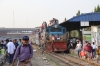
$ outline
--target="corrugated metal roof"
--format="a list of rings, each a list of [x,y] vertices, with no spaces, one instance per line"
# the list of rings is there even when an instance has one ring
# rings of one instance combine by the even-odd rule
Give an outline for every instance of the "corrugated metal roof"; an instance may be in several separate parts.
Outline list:
[[[74,17],[68,20],[69,22],[73,22],[74,20],[74,22],[79,21],[100,21],[100,13],[99,12],[95,12],[93,13],[87,13],[77,16]]]

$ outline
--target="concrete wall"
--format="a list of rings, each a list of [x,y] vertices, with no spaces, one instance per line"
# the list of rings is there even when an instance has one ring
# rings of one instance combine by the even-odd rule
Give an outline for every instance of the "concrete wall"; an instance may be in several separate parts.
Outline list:
[[[91,26],[91,40],[93,43],[94,41],[96,45],[97,44],[98,46],[97,34],[97,32],[98,26]]]

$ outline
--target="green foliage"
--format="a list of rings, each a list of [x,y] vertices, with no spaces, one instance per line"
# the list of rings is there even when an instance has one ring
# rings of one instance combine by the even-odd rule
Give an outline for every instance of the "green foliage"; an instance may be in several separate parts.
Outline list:
[[[80,15],[80,10],[78,10],[78,13],[77,11],[76,16]]]
[[[39,27],[34,27],[37,28],[41,28]]]
[[[91,27],[86,27],[88,28],[84,28],[85,31],[91,31]]]
[[[98,4],[98,6],[94,8],[94,12],[100,12],[100,6]]]

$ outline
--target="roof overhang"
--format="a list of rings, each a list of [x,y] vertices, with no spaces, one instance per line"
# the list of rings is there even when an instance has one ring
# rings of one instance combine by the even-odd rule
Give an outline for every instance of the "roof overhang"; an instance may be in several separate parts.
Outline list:
[[[92,25],[100,25],[100,13],[88,13],[84,14],[77,16],[74,17],[65,22],[59,24],[62,26],[67,28],[67,30],[74,30],[83,28],[90,27]],[[89,26],[81,26],[81,21],[87,22],[88,21],[89,22]]]

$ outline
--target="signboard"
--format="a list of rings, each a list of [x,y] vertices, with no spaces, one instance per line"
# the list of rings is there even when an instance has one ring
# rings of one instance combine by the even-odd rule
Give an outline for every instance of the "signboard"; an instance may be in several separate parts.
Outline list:
[[[100,26],[98,26],[97,31],[97,44],[100,45]]]
[[[89,22],[87,21],[81,21],[80,25],[83,26],[89,26]]]
[[[100,25],[97,30],[97,37],[100,41]]]
[[[87,41],[91,41],[91,35],[83,35],[83,39]]]

